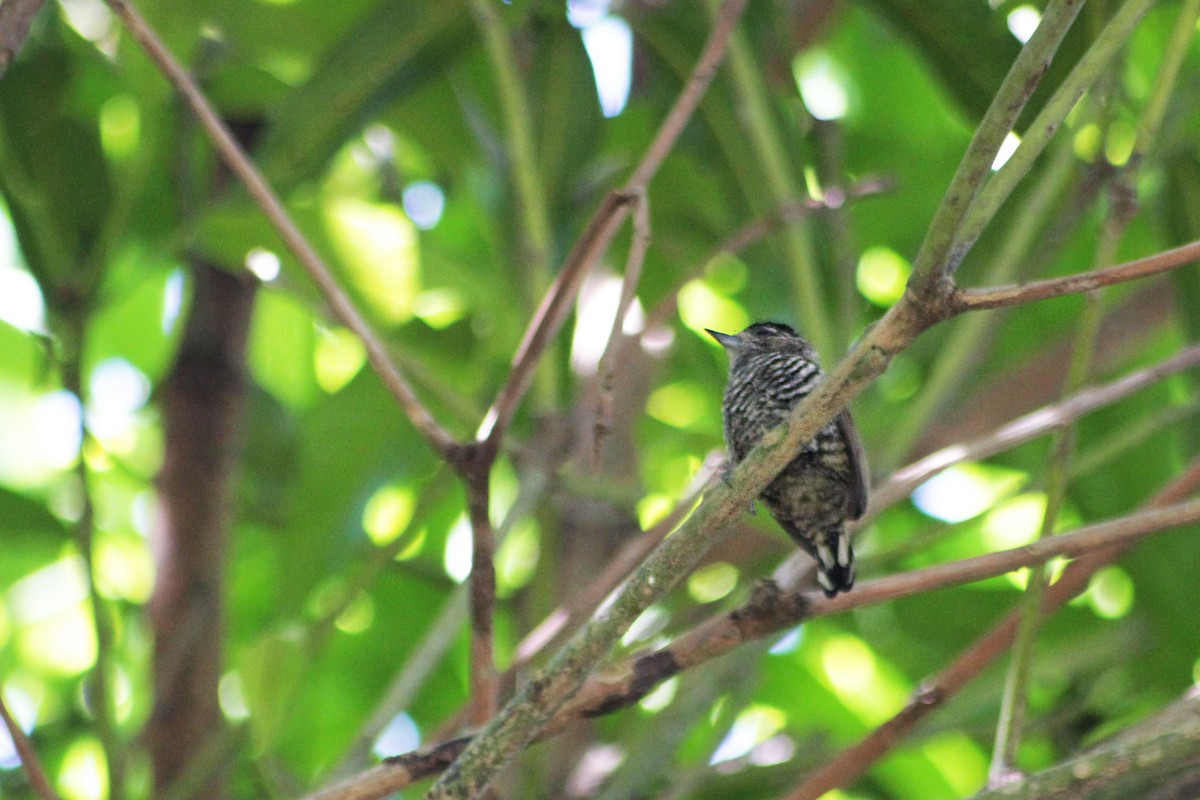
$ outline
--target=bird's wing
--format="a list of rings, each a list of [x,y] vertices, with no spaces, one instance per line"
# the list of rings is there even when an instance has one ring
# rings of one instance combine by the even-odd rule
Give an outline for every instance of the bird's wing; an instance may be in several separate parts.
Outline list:
[[[865,453],[861,440],[849,411],[845,409],[836,419],[837,427],[847,446],[847,451],[850,459],[852,500],[851,511],[851,519],[858,519],[866,510],[868,499],[869,475]]]

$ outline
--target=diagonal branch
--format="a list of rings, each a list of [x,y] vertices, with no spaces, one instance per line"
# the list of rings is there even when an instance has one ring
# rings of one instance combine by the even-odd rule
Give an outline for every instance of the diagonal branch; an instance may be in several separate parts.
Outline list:
[[[369,362],[412,423],[441,456],[452,463],[457,462],[461,446],[431,415],[389,356],[382,341],[337,282],[330,270],[292,219],[275,193],[235,140],[195,82],[174,57],[142,16],[125,0],[105,0],[121,19],[135,39],[180,94],[206,131],[222,159],[237,176],[321,292],[337,320],[357,335],[363,342]]]

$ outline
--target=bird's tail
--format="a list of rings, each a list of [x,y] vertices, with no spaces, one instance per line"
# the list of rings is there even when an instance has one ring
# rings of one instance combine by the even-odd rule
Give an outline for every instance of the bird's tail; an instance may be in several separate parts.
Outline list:
[[[814,556],[817,562],[817,579],[826,597],[834,597],[837,593],[851,590],[855,579],[854,555],[849,533],[842,525],[834,530],[826,532],[817,542]]]

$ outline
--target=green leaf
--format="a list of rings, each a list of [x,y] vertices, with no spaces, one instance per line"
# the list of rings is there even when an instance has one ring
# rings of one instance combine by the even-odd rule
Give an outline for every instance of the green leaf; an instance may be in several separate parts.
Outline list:
[[[3,541],[4,557],[0,559],[0,587],[6,588],[14,582],[57,558],[67,537],[67,532],[61,521],[40,502],[0,486],[0,541]]]
[[[468,13],[457,3],[383,3],[362,23],[331,48],[323,64],[303,87],[291,93],[275,114],[261,153],[262,170],[278,189],[285,190],[313,176],[352,134],[359,130],[385,103],[397,101],[446,71],[471,43],[474,30]],[[436,126],[439,120],[427,120],[428,124]]]

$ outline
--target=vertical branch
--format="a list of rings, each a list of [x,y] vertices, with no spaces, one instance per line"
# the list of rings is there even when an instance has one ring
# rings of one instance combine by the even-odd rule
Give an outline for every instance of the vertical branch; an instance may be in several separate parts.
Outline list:
[[[244,357],[256,286],[250,280],[199,262],[195,265],[193,301],[174,366],[163,386],[164,456],[158,480],[160,511],[153,540],[158,575],[150,602],[150,617],[154,635],[154,709],[145,733],[153,765],[155,786],[161,792],[183,774],[192,756],[221,731],[222,719],[216,692],[222,668],[224,608],[223,603],[226,549],[233,504],[233,475],[240,448],[245,399]],[[202,791],[204,797],[223,797],[223,774],[209,774]]]
[[[530,105],[513,49],[513,44],[493,0],[471,0],[471,10],[481,31],[495,75],[516,191],[522,231],[523,254],[534,280],[521,280],[522,285],[530,294],[530,306],[535,305],[536,293],[543,290],[549,282],[551,229],[543,184],[535,156],[535,143],[531,125]]]
[[[85,576],[97,648],[96,660],[86,682],[88,706],[94,718],[97,735],[103,747],[109,776],[110,796],[115,800],[120,800],[124,792],[124,758],[113,715],[111,670],[113,655],[114,631],[109,609],[97,589],[95,578],[95,557],[94,553],[95,517],[89,470],[81,447],[75,470],[82,500],[80,515],[74,529],[75,543],[84,562]],[[66,314],[68,354],[62,364],[64,388],[76,397],[82,413],[85,403],[83,380],[82,352],[86,338],[87,310],[77,307]],[[81,445],[86,443],[88,434],[85,427],[81,432]]]
[[[964,253],[973,245],[999,208],[1043,151],[1050,140],[1087,89],[1112,69],[1113,60],[1132,32],[1133,27],[1153,4],[1155,0],[1128,0],[1112,18],[1029,126],[1020,145],[1010,158],[980,192],[977,200],[967,212],[956,237],[955,248]]]
[[[612,423],[612,405],[614,376],[625,339],[624,326],[630,308],[636,296],[636,292],[651,239],[650,222],[647,197],[644,191],[636,196],[633,214],[633,233],[620,294],[613,321],[604,351],[597,365],[598,390],[596,397],[595,422],[593,426],[592,471],[597,472],[600,468],[605,438],[610,431]]]
[[[496,539],[489,515],[490,487],[490,468],[495,455],[482,452],[486,447],[475,450],[475,457],[463,472],[468,514],[472,531],[472,567],[469,579],[470,657],[470,705],[468,715],[470,724],[474,727],[482,726],[495,715],[498,702],[498,683],[493,651],[496,576],[494,562]]]

